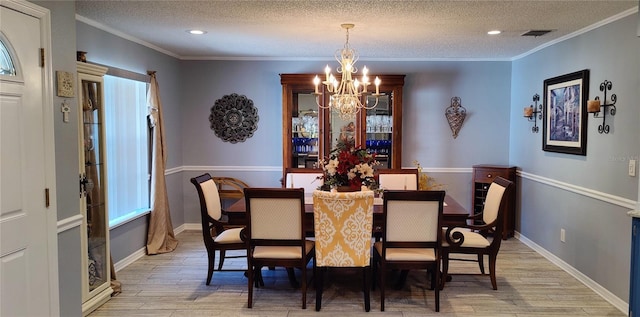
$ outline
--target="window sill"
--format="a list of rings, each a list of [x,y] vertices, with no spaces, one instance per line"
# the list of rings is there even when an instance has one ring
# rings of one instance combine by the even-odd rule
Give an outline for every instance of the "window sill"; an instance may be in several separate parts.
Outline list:
[[[109,221],[109,230],[112,230],[118,227],[130,222],[147,215],[152,211],[148,210],[143,210],[136,213],[134,213],[114,219]]]

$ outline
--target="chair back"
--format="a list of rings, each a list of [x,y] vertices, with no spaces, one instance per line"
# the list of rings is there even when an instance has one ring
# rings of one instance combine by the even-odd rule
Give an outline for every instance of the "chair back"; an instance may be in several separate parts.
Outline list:
[[[273,188],[245,188],[246,210],[246,232],[252,245],[302,245],[305,238],[304,219],[304,190],[300,188],[293,189]],[[271,239],[272,242],[264,242]],[[272,241],[279,240],[281,242],[274,242]]]
[[[191,181],[197,189],[200,203],[202,220],[204,225],[206,220],[208,228],[208,221],[207,216],[217,221],[221,219],[222,213],[220,198],[217,186],[210,174],[206,173],[205,174],[192,178]],[[204,230],[207,227],[203,227]]]
[[[330,192],[315,190],[313,194],[314,216],[314,231],[316,242],[315,266],[326,267],[365,267],[370,265],[373,212],[373,203],[374,195],[373,191],[341,192]]]
[[[306,194],[310,195],[319,187],[323,185],[323,178],[322,180],[323,173],[321,169],[317,169],[290,168],[285,171],[284,180],[284,188],[303,188]]]
[[[380,188],[387,190],[418,190],[418,169],[385,169],[383,170],[378,170],[378,181]]]
[[[483,220],[485,224],[491,224],[495,222],[499,219],[501,219],[500,212],[502,211],[505,199],[503,199],[505,193],[507,189],[512,183],[512,182],[501,177],[497,177],[491,184],[488,190],[483,209]],[[502,221],[497,221],[496,226],[499,224],[502,224]]]
[[[383,204],[384,210],[384,221],[383,244],[389,245],[395,242],[409,242],[419,244],[414,247],[435,247],[441,245],[441,236],[443,212],[443,204],[445,195],[445,191],[386,191],[384,195],[384,200]]]

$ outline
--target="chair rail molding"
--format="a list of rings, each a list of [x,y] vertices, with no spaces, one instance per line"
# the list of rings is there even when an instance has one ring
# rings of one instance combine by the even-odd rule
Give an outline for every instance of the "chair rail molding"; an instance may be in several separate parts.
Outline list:
[[[76,227],[79,227],[81,225],[84,218],[82,214],[78,214],[73,216],[59,220],[57,223],[57,233],[59,234],[66,231]]]
[[[630,209],[634,209],[638,203],[637,201],[606,193],[560,181],[534,174],[521,171],[517,171],[516,174],[520,176],[524,179],[528,179],[537,182],[578,194],[599,200]]]

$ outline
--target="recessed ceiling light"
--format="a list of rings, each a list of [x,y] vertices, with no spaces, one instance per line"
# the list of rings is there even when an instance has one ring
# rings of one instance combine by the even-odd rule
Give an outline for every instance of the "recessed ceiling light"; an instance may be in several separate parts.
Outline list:
[[[486,32],[490,35],[496,35],[501,33],[501,31],[499,30],[493,30]]]
[[[199,30],[193,29],[195,30],[190,30],[186,31],[189,32],[191,34],[197,35],[201,35],[206,33],[206,31]]]

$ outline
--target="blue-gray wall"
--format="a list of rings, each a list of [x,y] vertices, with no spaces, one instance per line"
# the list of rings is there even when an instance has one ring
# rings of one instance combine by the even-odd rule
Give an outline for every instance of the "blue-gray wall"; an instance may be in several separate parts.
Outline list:
[[[405,74],[403,140],[403,166],[410,166],[415,159],[464,206],[470,206],[471,165],[484,163],[517,165],[520,171],[518,199],[517,229],[523,236],[569,264],[623,300],[628,301],[630,219],[624,213],[637,201],[638,181],[626,175],[627,158],[637,158],[640,152],[639,109],[640,40],[636,35],[638,17],[633,15],[514,61],[388,62],[363,62],[374,72],[384,74]],[[71,1],[41,1],[36,3],[52,10],[53,69],[75,72],[75,49],[88,52],[88,60],[141,73],[151,70],[157,71],[163,105],[168,150],[167,179],[173,227],[199,223],[198,202],[189,178],[203,172],[238,177],[255,186],[278,186],[281,175],[281,99],[280,73],[317,73],[330,61],[183,61],[73,20],[75,8]],[[542,80],[585,68],[591,69],[590,98],[601,94],[597,87],[603,79],[612,79],[618,99],[618,115],[611,120],[612,134],[597,134],[597,120],[589,119],[587,157],[541,151],[541,134],[530,133],[531,124],[522,117],[522,108],[530,103],[533,93],[542,94]],[[242,144],[223,143],[209,128],[209,109],[218,98],[231,93],[245,94],[259,108],[260,121],[255,135]],[[77,192],[77,122],[64,124],[56,117],[56,143],[58,220],[79,215]],[[79,316],[80,292],[79,262],[81,254],[78,229],[59,234],[60,289],[61,315]],[[111,230],[111,244],[114,262],[118,262],[145,247],[147,216]],[[454,140],[443,113],[453,96],[461,97],[468,114],[458,138]],[[559,228],[566,228],[567,243],[559,243]]]
[[[112,66],[142,74],[146,74],[148,70],[155,70],[160,90],[160,97],[162,102],[167,154],[167,160],[166,169],[170,170],[182,166],[182,147],[183,141],[181,129],[183,108],[185,104],[184,96],[184,88],[182,83],[180,61],[173,57],[163,54],[139,44],[134,43],[81,22],[77,22],[76,37],[78,50],[87,52],[87,61]],[[146,243],[148,217],[142,217],[133,221],[110,230],[112,255],[115,263],[145,247]],[[171,216],[174,226],[178,226],[184,223],[184,215],[182,207],[182,179],[180,174],[169,173],[166,178],[169,197]]]
[[[282,162],[282,92],[279,73],[317,73],[328,61],[296,62],[249,61],[182,61],[183,86],[186,93],[183,111],[183,165],[188,172],[184,175],[185,223],[199,222],[199,207],[195,190],[187,179],[208,170],[219,175],[228,175],[242,179],[252,186],[279,186]],[[451,195],[465,205],[470,205],[471,165],[483,163],[508,164],[509,128],[509,101],[511,62],[362,62],[371,70],[381,74],[406,74],[403,95],[403,166],[412,166],[412,160],[418,160],[424,168],[436,170],[432,175],[440,183],[446,184]],[[217,99],[232,93],[243,94],[254,101],[259,113],[258,128],[253,137],[244,142],[234,144],[221,141],[210,128],[208,118],[211,107]],[[444,115],[445,108],[449,106],[453,96],[461,96],[463,105],[467,110],[467,118],[458,138],[454,139]]]
[[[518,231],[524,236],[555,255],[626,302],[629,291],[631,218],[625,214],[638,199],[638,177],[628,177],[628,160],[638,160],[640,152],[640,39],[637,35],[638,18],[635,14],[545,49],[513,62],[511,101],[510,162],[520,167],[523,173],[519,186],[520,209],[517,217]],[[542,133],[530,133],[531,124],[522,118],[522,108],[530,104],[533,94],[537,93],[543,96],[543,80],[583,69],[590,69],[589,98],[604,97],[598,86],[606,79],[613,82],[612,92],[617,95],[617,115],[606,117],[612,131],[608,134],[598,134],[597,129],[602,120],[589,114],[587,136],[587,156],[579,156],[542,151]],[[560,228],[566,229],[566,243],[560,243]]]

